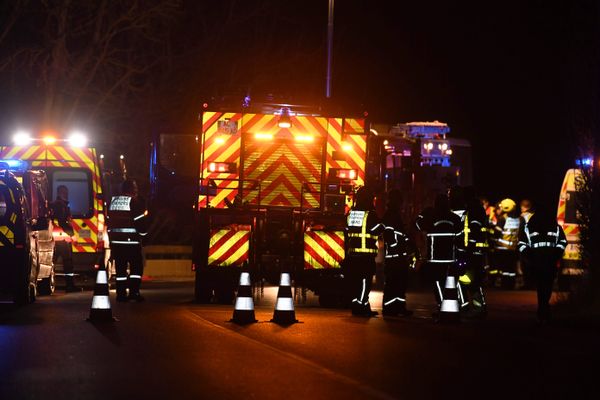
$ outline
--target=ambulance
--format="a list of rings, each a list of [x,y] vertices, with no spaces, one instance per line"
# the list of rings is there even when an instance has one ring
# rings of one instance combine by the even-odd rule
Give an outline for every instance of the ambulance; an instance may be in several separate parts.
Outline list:
[[[584,176],[584,170],[577,168],[567,170],[565,174],[561,188],[558,204],[557,217],[557,221],[564,230],[567,240],[567,246],[563,255],[561,274],[567,276],[580,275],[584,272],[580,250],[580,239],[579,234],[580,230],[579,221],[579,212],[577,203],[578,189],[583,182]]]
[[[76,272],[88,272],[104,258],[104,239],[106,235],[104,202],[100,167],[95,148],[88,146],[85,136],[80,133],[75,132],[66,138],[61,138],[56,135],[47,135],[36,139],[24,131],[14,135],[13,145],[0,146],[0,161],[7,163],[20,163],[22,168],[44,170],[48,179],[50,202],[56,199],[57,188],[62,185],[67,186],[69,193],[69,204],[76,238],[72,241],[73,259]],[[55,222],[53,232],[56,240],[61,240],[65,234]]]

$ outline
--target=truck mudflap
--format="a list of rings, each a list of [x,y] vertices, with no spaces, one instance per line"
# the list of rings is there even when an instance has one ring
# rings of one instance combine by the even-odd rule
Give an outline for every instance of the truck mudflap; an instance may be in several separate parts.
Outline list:
[[[241,270],[250,271],[252,283],[259,280],[254,259],[254,246],[256,226],[260,213],[254,210],[208,208],[201,209],[197,217],[195,234],[193,246],[192,264],[196,274],[195,283],[195,298],[197,302],[208,303],[215,301],[222,304],[231,304],[234,298]]]
[[[314,231],[308,231],[304,233],[304,270],[323,269],[340,269],[344,256],[344,231],[324,231],[316,230]]]
[[[231,225],[215,229],[211,229],[210,234],[208,256],[208,266],[236,266],[240,267],[249,261],[250,254],[251,226],[247,225],[231,224]]]

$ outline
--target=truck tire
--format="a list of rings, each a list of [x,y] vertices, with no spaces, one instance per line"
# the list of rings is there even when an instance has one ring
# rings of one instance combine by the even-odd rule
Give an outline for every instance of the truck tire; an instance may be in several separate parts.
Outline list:
[[[40,295],[51,295],[54,293],[56,286],[55,275],[54,266],[51,271],[50,276],[47,278],[42,279],[38,284],[38,291]]]

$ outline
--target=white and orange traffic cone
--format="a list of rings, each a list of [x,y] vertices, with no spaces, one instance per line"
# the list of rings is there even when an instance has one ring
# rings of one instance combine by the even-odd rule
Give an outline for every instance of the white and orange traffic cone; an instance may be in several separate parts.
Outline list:
[[[460,322],[460,309],[458,297],[458,292],[456,278],[449,273],[446,278],[440,310],[439,317],[439,322]]]
[[[233,316],[230,321],[240,324],[245,324],[257,322],[255,316],[251,285],[249,272],[242,272],[240,276],[239,286],[235,303]]]
[[[102,263],[98,270],[97,275],[89,318],[86,320],[90,322],[112,322],[117,320],[112,315],[109,294],[108,275],[105,267]]]
[[[291,287],[291,281],[290,274],[286,272],[282,272],[281,275],[276,304],[272,321],[273,322],[284,325],[290,324],[298,322],[295,317],[294,304]]]

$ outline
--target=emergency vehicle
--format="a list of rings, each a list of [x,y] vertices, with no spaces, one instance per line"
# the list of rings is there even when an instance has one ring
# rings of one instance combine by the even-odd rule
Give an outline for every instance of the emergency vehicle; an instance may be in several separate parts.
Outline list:
[[[281,104],[262,104],[237,110],[205,107],[202,113],[202,130],[198,142],[200,157],[197,233],[193,243],[193,266],[196,271],[196,298],[200,301],[209,301],[214,293],[219,302],[231,302],[240,269],[247,267],[254,272],[253,279],[265,278],[274,283],[283,269],[293,273],[296,284],[320,294],[323,301],[341,293],[341,265],[344,258],[344,237],[345,213],[353,188],[364,184],[367,155],[368,126],[364,118],[351,118],[327,116],[304,107]]]
[[[567,245],[562,260],[561,275],[571,276],[576,275],[581,275],[584,271],[580,252],[579,223],[579,215],[577,200],[578,187],[583,181],[583,173],[581,169],[569,169],[565,174],[561,188],[558,204],[557,215],[557,221],[564,230],[567,241]]]
[[[66,186],[69,191],[69,203],[75,235],[75,239],[72,243],[73,259],[76,271],[89,271],[91,266],[96,265],[103,257],[105,229],[105,216],[101,172],[95,147],[88,147],[86,137],[76,132],[64,140],[54,135],[41,138],[33,138],[25,133],[18,133],[14,138],[14,145],[6,146],[0,146],[0,160],[11,163],[22,162],[25,168],[38,169],[45,171],[47,175],[49,184],[49,202],[55,201],[57,188],[62,185]],[[57,240],[66,235],[55,223],[53,234]]]
[[[438,121],[426,121],[422,122],[412,122],[393,125],[374,124],[372,129],[382,141],[382,155],[383,163],[381,177],[386,191],[392,188],[400,189],[403,196],[403,217],[405,221],[413,221],[418,213],[428,206],[432,206],[436,195],[445,192],[452,186],[472,186],[471,152],[470,143],[464,139],[449,137],[450,127],[446,123]]]
[[[53,293],[55,286],[53,261],[54,242],[52,235],[52,224],[48,217],[48,205],[47,198],[48,182],[44,171],[16,169],[15,174],[11,172],[19,163],[9,163],[0,161],[0,261],[0,295],[11,300],[20,305],[28,304],[34,301],[38,293],[48,295]]]

